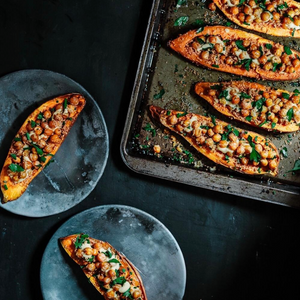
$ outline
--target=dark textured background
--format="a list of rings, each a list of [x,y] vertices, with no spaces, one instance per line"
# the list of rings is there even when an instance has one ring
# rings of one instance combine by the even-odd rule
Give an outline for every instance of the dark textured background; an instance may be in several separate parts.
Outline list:
[[[75,80],[88,90],[98,103],[105,117],[110,137],[110,155],[106,169],[96,188],[87,199],[68,211],[54,216],[37,219],[22,217],[0,210],[1,241],[0,246],[0,299],[41,299],[39,279],[39,268],[44,249],[52,235],[69,217],[88,208],[104,204],[124,204],[136,207],[150,213],[164,223],[174,235],[182,249],[187,267],[187,285],[185,299],[300,299],[299,285],[300,249],[299,237],[300,211],[274,205],[213,192],[142,176],[131,172],[122,162],[119,149],[122,131],[152,0],[27,0],[23,1],[9,0],[0,3],[0,58],[0,76],[14,71],[31,68],[47,69],[64,74]]]

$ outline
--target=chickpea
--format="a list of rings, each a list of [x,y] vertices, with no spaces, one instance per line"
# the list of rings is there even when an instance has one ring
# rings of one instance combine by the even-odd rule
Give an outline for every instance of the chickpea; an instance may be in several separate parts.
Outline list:
[[[246,23],[250,24],[252,21],[252,17],[253,16],[250,15],[246,16],[245,21]]]
[[[237,15],[239,12],[239,8],[235,6],[236,7],[231,7],[230,10],[229,9],[231,15]]]
[[[271,160],[270,162],[269,160],[269,168],[272,170],[276,169],[277,165],[277,164],[275,160]]]
[[[260,154],[262,158],[267,158],[268,156],[268,151],[267,150],[263,150]]]
[[[273,47],[272,50],[273,54],[279,57],[282,55],[282,49],[281,48]]]
[[[299,17],[295,17],[294,19],[294,23],[296,26],[300,26],[300,18]]]
[[[264,68],[263,66],[264,70],[268,71],[272,69],[273,68],[273,64],[271,62],[267,62],[264,66]]]
[[[277,99],[277,94],[275,92],[271,92],[269,97],[270,97],[273,101]]]
[[[248,15],[252,15],[253,11],[253,9],[251,7],[247,6],[245,6],[243,12],[244,10],[244,13]]]
[[[158,145],[154,145],[153,147],[153,151],[158,154],[159,153],[161,152],[161,147]]]
[[[200,55],[201,59],[207,60],[209,57],[209,52],[207,51],[202,51]]]
[[[14,158],[12,159],[14,163],[20,163],[21,161],[20,157],[17,156],[14,160]]]
[[[250,154],[252,152],[252,148],[249,144],[244,146],[245,148],[245,154]]]
[[[229,148],[230,149],[234,151],[238,148],[239,145],[238,142],[230,142],[228,146]]]
[[[41,127],[40,126],[36,126],[34,129],[34,131],[36,135],[40,135],[42,132],[43,131]]]
[[[230,2],[234,5],[238,5],[239,4],[239,0],[233,0]]]
[[[215,46],[215,51],[216,49],[217,53],[221,53],[223,50],[223,45],[219,44],[221,43],[216,43]]]
[[[46,110],[43,114],[44,118],[47,119],[51,118],[52,115],[50,111],[48,110]]]
[[[209,148],[213,148],[214,144],[214,142],[212,138],[208,138],[205,142],[206,144]]]
[[[278,104],[274,105],[272,108],[272,112],[275,113],[279,112],[281,108],[280,107]]]
[[[266,55],[262,55],[258,60],[260,64],[265,64],[267,61],[268,60]]]
[[[32,134],[30,137],[33,142],[37,142],[39,138],[38,137],[36,134]]]
[[[216,134],[214,134],[212,138],[214,142],[219,142],[221,140],[222,136],[218,133]]]
[[[56,112],[58,110],[63,110],[63,104],[57,104],[55,107]]]
[[[175,125],[178,121],[177,117],[175,116],[177,115],[173,115],[169,117],[168,118],[168,123],[172,125]]]
[[[294,67],[290,66],[289,65],[286,69],[286,72],[290,74],[290,73],[294,73],[295,71]]]
[[[263,149],[262,145],[260,144],[256,144],[255,146],[255,150],[259,153],[261,153]]]
[[[241,110],[241,114],[244,118],[245,117],[249,116],[250,112],[248,109],[243,109]]]
[[[101,269],[104,273],[106,271],[110,268],[110,264],[106,262],[102,262],[101,265]]]
[[[210,43],[214,43],[213,44],[217,42],[217,38],[214,36],[210,36],[208,39]]]
[[[211,138],[214,134],[214,131],[210,128],[210,130],[209,128],[207,133]]]
[[[281,58],[278,56],[274,56],[274,58],[273,56],[271,60],[272,62],[273,63],[277,63],[277,64],[281,63]]]
[[[54,133],[60,136],[62,132],[60,128],[56,128],[58,129],[55,129]]]
[[[115,292],[112,290],[108,290],[106,293],[106,297],[109,299],[114,299]]]
[[[177,124],[176,123],[175,128],[178,132],[183,132],[184,128],[181,124]]]
[[[23,161],[22,165],[24,170],[31,169],[32,167],[32,163],[28,161]]]
[[[47,122],[43,122],[42,121],[41,126],[43,129],[48,128],[48,123]]]
[[[248,165],[249,159],[245,157],[242,157],[241,159],[241,163],[244,165]]]
[[[104,253],[98,253],[96,256],[96,260],[99,262],[104,262],[106,259],[106,257]],[[97,248],[96,250],[98,251]]]
[[[216,95],[216,90],[210,89],[208,89],[207,92],[208,95],[213,97],[214,96]]]
[[[270,13],[269,13],[265,11],[265,12],[262,13],[261,16],[262,21],[267,21],[271,19]]]
[[[115,291],[119,291],[119,290],[122,286],[119,284],[115,284],[113,287],[114,292]]]
[[[134,291],[132,295],[134,299],[136,299],[140,297],[141,297],[141,292],[139,290],[135,290],[137,291]]]
[[[70,98],[69,101],[70,104],[76,106],[79,104],[79,98],[75,96],[74,96]]]
[[[238,96],[234,96],[233,98],[232,96],[231,102],[234,104],[238,104],[240,102],[240,98]]]
[[[260,16],[262,12],[262,9],[260,8],[255,8],[253,12],[253,14],[255,17],[260,19]]]
[[[278,118],[275,116],[273,120],[273,123],[278,123]]]
[[[254,8],[256,6],[256,2],[254,0],[250,0],[249,3],[248,3],[250,7]]]
[[[43,151],[47,153],[53,152],[52,151],[54,147],[54,145],[52,144],[48,144],[44,146]]]
[[[298,59],[294,59],[292,62],[293,67],[298,68],[300,65],[300,60]]]
[[[291,17],[293,18],[295,15],[295,13],[293,9],[289,9],[291,10],[288,10],[287,14]]]
[[[288,64],[290,61],[290,60],[289,56],[285,53],[284,53],[281,58],[281,59],[284,64]]]
[[[267,5],[267,10],[271,12],[274,11],[275,8],[273,4],[272,3]]]
[[[81,249],[78,249],[76,252],[76,256],[80,258],[84,257],[83,256],[83,253]]]
[[[239,145],[236,150],[236,154],[239,155],[243,155],[245,153],[245,149],[243,145]]]
[[[247,110],[252,108],[252,105],[250,100],[248,99],[244,99],[241,103],[242,110],[243,109],[247,109]]]
[[[53,133],[54,132],[50,129],[46,128],[45,130],[44,128],[44,134],[48,136],[51,136]]]
[[[228,141],[224,140],[221,140],[218,145],[219,145],[220,148],[226,148],[228,144]]]
[[[269,98],[265,101],[265,105],[268,107],[269,107],[274,104],[273,103],[273,102],[271,98]]]
[[[58,126],[57,121],[53,120],[49,121],[48,125],[50,128],[54,128]]]
[[[103,274],[99,274],[98,273],[97,278],[99,281],[103,281],[104,277],[104,275]]]
[[[254,59],[258,59],[261,55],[260,51],[258,50],[253,50],[255,51],[251,51],[251,57]]]
[[[268,164],[268,160],[266,159],[261,159],[260,164],[264,167],[266,167]]]
[[[82,251],[84,251],[86,255],[92,255],[92,249],[90,248],[86,248]]]
[[[254,44],[250,46],[250,50],[253,51],[257,50],[259,48]]]
[[[94,263],[91,263],[87,265],[86,268],[91,272],[93,272],[96,268]]]
[[[30,156],[30,160],[33,161],[33,162],[38,160],[38,158],[39,158],[37,154],[33,153],[31,153]]]
[[[223,133],[223,129],[221,125],[215,125],[213,129],[214,132],[217,133]]]
[[[245,20],[245,14],[243,13],[239,13],[237,17],[239,20],[239,21],[243,23]]]
[[[227,65],[232,65],[234,62],[232,58],[231,57],[227,57],[225,62],[226,62]]]
[[[27,131],[32,131],[33,129],[32,125],[31,127],[31,123],[29,120],[26,126]]]
[[[201,129],[197,128],[195,130],[194,128],[194,133],[193,133],[196,138],[200,137],[201,133]]]
[[[284,17],[282,21],[283,24],[288,25],[292,22],[288,17]]]
[[[111,278],[110,277],[106,277],[103,279],[103,283],[108,284],[111,282]]]
[[[279,21],[280,19],[280,14],[277,12],[273,12],[273,20],[275,21]]]
[[[204,136],[201,136],[195,140],[201,145],[203,145],[204,144],[206,139],[205,138]]]
[[[208,7],[211,11],[215,11],[216,10],[216,6],[212,1],[208,6]]]
[[[300,98],[300,96],[296,95],[298,96],[294,95],[293,95],[291,99],[293,103],[298,104],[299,104]]]
[[[16,143],[15,141],[14,147],[17,151],[18,150],[22,149],[24,145],[21,141],[17,141]]]

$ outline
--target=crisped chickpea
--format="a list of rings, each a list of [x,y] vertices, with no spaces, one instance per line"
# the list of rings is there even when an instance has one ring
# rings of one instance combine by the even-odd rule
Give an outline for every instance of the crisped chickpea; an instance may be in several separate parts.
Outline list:
[[[106,293],[106,297],[110,299],[113,299],[115,294],[114,290],[108,290]]]
[[[237,17],[238,18],[240,22],[244,22],[245,20],[245,14],[243,13],[239,13]]]
[[[249,161],[249,159],[245,157],[242,157],[241,159],[241,163],[244,165],[248,165]]]
[[[48,110],[46,110],[43,114],[44,118],[47,119],[51,118],[52,115],[50,111]]]
[[[283,24],[288,25],[292,22],[288,17],[284,17],[282,21]]]
[[[276,160],[270,160],[269,163],[269,168],[272,170],[276,169],[277,165]]]
[[[251,51],[251,56],[253,59],[257,59],[260,58],[261,54],[259,50],[253,50],[255,51]]]
[[[200,128],[196,128],[196,130],[195,128],[193,133],[196,138],[200,137],[201,133],[201,129]]]
[[[291,99],[293,103],[298,104],[299,104],[300,98],[300,96],[296,95],[293,95]]]
[[[86,266],[86,267],[89,271],[93,272],[95,269],[95,264],[93,263],[91,263]]]
[[[214,142],[219,142],[221,140],[222,136],[218,133],[216,134],[214,134],[212,138]]]
[[[232,96],[231,102],[234,104],[238,104],[240,102],[240,98],[238,96],[234,96],[233,98]]]
[[[70,98],[69,101],[70,104],[76,106],[79,104],[79,98],[76,96],[74,96]]]
[[[296,26],[300,26],[300,18],[299,17],[295,17],[294,19],[294,23]]]
[[[239,12],[239,8],[235,6],[236,7],[232,7],[229,9],[230,13],[230,14],[235,15],[237,15]]]
[[[113,287],[114,292],[115,291],[119,291],[119,290],[122,286],[119,284],[115,284]]]
[[[286,72],[290,74],[295,72],[295,71],[294,67],[290,66],[289,66],[286,68]]]
[[[262,145],[260,144],[256,144],[255,146],[255,150],[259,153],[261,153],[263,149]]]
[[[298,59],[294,59],[292,62],[292,64],[294,68],[298,68],[300,65],[300,60]]]
[[[265,105],[268,107],[269,107],[274,104],[273,103],[273,102],[271,98],[269,98],[265,101]]]
[[[208,89],[207,92],[208,95],[213,97],[214,96],[216,95],[216,90],[210,89]]]
[[[39,157],[38,156],[37,154],[31,153],[30,156],[29,155],[31,161],[33,162],[37,161]]]
[[[266,167],[268,164],[268,160],[266,159],[261,159],[260,164],[264,167]]]
[[[51,129],[47,128],[44,129],[44,134],[48,136],[50,136],[54,133],[53,132]]]
[[[230,142],[228,146],[229,148],[230,149],[234,151],[238,148],[239,144],[238,142]]]
[[[264,70],[268,71],[272,69],[273,68],[273,64],[270,62],[266,62],[268,63],[264,64],[264,68],[263,66]]]
[[[244,118],[245,117],[249,116],[250,112],[248,109],[243,109],[241,110],[241,114]]]
[[[273,20],[275,21],[279,21],[280,19],[280,14],[277,12],[273,12],[272,16],[273,14]]]
[[[203,59],[207,60],[209,57],[209,52],[207,51],[202,51],[200,55],[201,59]]]
[[[227,65],[232,65],[234,62],[232,58],[231,57],[227,57],[225,62],[226,62]]]
[[[247,110],[252,108],[252,105],[250,100],[248,99],[244,99],[241,103],[242,110],[243,109],[247,109]]]
[[[281,59],[284,64],[288,64],[290,61],[290,60],[289,56],[285,53],[284,53],[281,58]]]
[[[141,292],[139,290],[135,290],[137,291],[134,291],[132,295],[134,299],[139,299],[137,298],[141,297]]]
[[[216,49],[217,53],[221,53],[223,51],[223,47],[225,47],[219,43],[216,43],[215,46],[215,51]]]
[[[245,145],[244,148],[245,148],[245,152],[246,154],[250,154],[252,151],[252,147],[249,145]]]
[[[272,112],[276,114],[278,112],[279,112],[281,108],[280,107],[278,104],[274,105],[272,108]]]
[[[40,126],[36,126],[34,129],[34,131],[36,135],[40,135],[42,132],[43,131],[41,127]]]
[[[252,22],[252,16],[251,15],[247,15],[245,19],[245,22],[249,24]]]
[[[271,16],[269,12],[264,11],[261,15],[261,16],[262,21],[266,21],[265,22],[271,19]]]
[[[104,262],[106,259],[106,257],[104,253],[98,253],[96,256],[96,260],[100,262]]]
[[[195,140],[201,145],[203,145],[204,144],[206,139],[205,138],[204,136],[201,136]]]
[[[226,148],[228,144],[228,141],[224,140],[221,140],[218,145],[220,148]]]
[[[14,143],[14,147],[17,151],[18,150],[22,149],[24,145],[21,141],[18,141]]]
[[[253,9],[251,7],[247,6],[245,6],[243,11],[244,11],[245,14],[250,15],[253,13]]]
[[[210,36],[208,39],[210,43],[214,43],[213,44],[217,42],[217,37],[213,36]]]
[[[254,8],[256,5],[256,4],[255,0],[250,0],[248,3],[250,7]]]
[[[31,169],[32,167],[32,163],[28,161],[23,161],[22,166],[24,170]]]
[[[102,262],[101,265],[101,269],[102,271],[106,271],[110,268],[110,264],[107,262]]]
[[[31,123],[29,120],[26,126],[27,131],[29,132],[33,130],[33,126],[32,128]]]
[[[266,64],[267,60],[268,60],[266,55],[262,55],[258,60],[260,64]]]
[[[206,144],[209,148],[213,148],[214,144],[214,142],[212,138],[208,138],[205,142]]]
[[[178,120],[175,114],[173,115],[168,117],[168,123],[172,125],[175,125],[178,121]]]
[[[243,155],[245,153],[245,149],[243,145],[239,145],[236,150],[236,154],[239,155]]]
[[[272,3],[267,5],[267,10],[271,12],[274,11],[275,8],[273,4]]]
[[[52,144],[48,144],[44,146],[43,151],[47,153],[53,152],[52,151],[54,147],[54,145]]]
[[[277,56],[280,57],[281,57],[282,53],[282,49],[277,47],[273,47],[272,49],[272,53]]]
[[[212,1],[208,6],[208,7],[211,11],[215,11],[216,10],[216,6]]]
[[[207,130],[209,131],[207,132],[208,136],[212,137],[214,134],[214,132],[211,128]]]

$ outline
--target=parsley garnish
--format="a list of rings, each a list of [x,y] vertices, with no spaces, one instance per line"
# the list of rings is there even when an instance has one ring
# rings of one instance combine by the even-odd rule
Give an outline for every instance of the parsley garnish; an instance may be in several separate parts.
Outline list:
[[[272,45],[270,44],[265,44],[265,47],[270,50],[272,49]]]
[[[25,170],[19,165],[15,164],[11,164],[7,167],[13,172],[21,172]]]
[[[112,259],[107,262],[112,263],[119,263],[120,264],[119,260],[115,259]]]
[[[202,45],[206,43],[200,38],[198,36],[196,39],[198,40],[196,41],[200,43],[198,44],[202,44]]]
[[[291,55],[292,53],[291,49],[287,46],[284,46],[284,51],[287,55]]]
[[[260,154],[255,150],[255,145],[252,140],[252,137],[249,135],[247,139],[249,143],[252,148],[252,150],[250,154],[250,157],[249,157],[251,161],[259,162],[261,158]]]
[[[37,117],[38,121],[39,120],[43,119],[43,117],[42,113],[39,113]]]
[[[258,111],[261,111],[264,103],[266,100],[266,98],[262,97],[262,98],[256,101],[252,102],[252,106],[253,108],[256,107]]]
[[[16,154],[10,153],[12,154],[10,154],[13,159],[16,159],[17,158]]]
[[[212,63],[212,67],[219,68],[219,65],[213,64]]]
[[[271,127],[273,130],[276,126],[276,123],[274,122],[272,122]]]
[[[28,132],[26,132],[26,137],[29,142],[31,140],[30,136]]]
[[[252,116],[250,115],[245,118],[248,122],[251,122],[252,118]]]
[[[267,123],[269,121],[267,120],[263,121],[260,125],[259,123],[259,127],[261,127]]]
[[[294,116],[294,114],[293,107],[289,109],[287,113],[288,121],[291,121]]]
[[[241,98],[250,99],[251,97],[251,96],[243,92],[241,94]]]
[[[156,130],[153,128],[152,127],[148,122],[147,124],[144,128],[145,131],[147,131],[151,132],[153,137],[157,136],[156,135]]]
[[[216,117],[212,115],[210,115],[213,125],[216,125]]]
[[[101,253],[105,254],[108,258],[111,258],[112,257],[112,253],[108,250],[104,252]]]
[[[4,184],[4,189],[7,190],[8,190],[8,188],[6,184]]]
[[[65,98],[63,104],[64,111],[66,109],[68,104],[67,105],[67,100],[69,99]]]
[[[36,122],[32,120],[30,122],[32,128],[34,128],[36,126]]]
[[[187,0],[178,0],[177,3],[177,7],[180,7],[184,5],[187,6]]]
[[[294,36],[295,32],[296,29],[294,28],[292,32],[292,36]]]
[[[300,160],[296,160],[294,166],[292,170],[288,171],[287,170],[287,174],[289,172],[297,171],[300,170]]]
[[[33,144],[32,146],[36,149],[38,155],[43,155],[44,154],[42,150],[37,146]]]
[[[130,299],[134,299],[133,298],[130,292],[130,287],[128,290],[123,293],[123,297],[124,296]]]
[[[175,20],[174,25],[175,27],[182,26],[183,26],[188,22],[189,18],[188,16],[183,16],[179,17],[179,18]]]
[[[235,42],[236,46],[240,49],[244,51],[248,50],[243,46],[243,41],[242,40],[238,40],[236,41]]]
[[[74,244],[75,248],[80,248],[85,241],[89,236],[87,234],[83,234],[78,236],[77,236],[76,240]],[[89,240],[86,241],[89,242]]]
[[[123,285],[126,281],[126,279],[122,276],[120,277],[119,277],[113,280],[111,284],[112,285],[119,284]]]
[[[286,158],[288,157],[288,152],[287,147],[285,147],[281,149],[280,154],[284,155],[282,156]]]
[[[161,97],[165,94],[165,90],[163,89],[161,89],[160,92],[154,95],[153,98],[157,100],[158,99],[163,98]]]
[[[14,141],[21,141],[21,138],[17,137],[16,138],[15,136]]]
[[[187,113],[188,112],[184,112],[182,113],[177,113],[176,116],[178,118],[185,116]]]
[[[290,97],[290,95],[288,93],[282,92],[282,96],[283,98],[288,100]]]

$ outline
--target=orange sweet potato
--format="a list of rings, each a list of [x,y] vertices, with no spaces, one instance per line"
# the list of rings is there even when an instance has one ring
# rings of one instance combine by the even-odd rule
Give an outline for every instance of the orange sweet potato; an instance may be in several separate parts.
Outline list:
[[[218,83],[200,82],[195,85],[195,92],[211,104],[216,109],[223,114],[229,117],[269,131],[275,130],[282,132],[291,132],[299,130],[300,122],[300,93],[297,89],[293,93],[283,90],[275,89],[256,83],[241,81],[234,81],[232,82],[222,82]]]
[[[81,266],[82,270],[89,280],[98,291],[106,300],[113,299],[132,299],[147,300],[145,289],[141,278],[138,271],[134,266],[125,256],[120,253],[107,242],[102,241],[92,238],[85,234],[76,234],[65,237],[59,239],[62,246],[68,254],[77,264]]]
[[[277,81],[288,80],[294,80],[300,77],[300,53],[280,44],[243,31],[222,26],[206,26],[202,31],[192,30],[169,42],[169,46],[174,50],[196,64],[205,66],[209,68],[229,73],[260,79],[265,79]]]
[[[280,159],[278,151],[274,144],[267,140],[262,136],[254,132],[246,131],[236,128],[229,124],[220,120],[214,118],[206,117],[196,114],[179,111],[163,109],[155,106],[150,106],[150,110],[152,117],[158,120],[163,125],[172,131],[177,133],[183,138],[199,152],[214,162],[223,166],[239,172],[252,175],[265,174],[267,173],[271,175],[276,176],[278,172],[278,167]]]
[[[242,27],[271,35],[284,37],[287,36],[300,37],[300,20],[299,22],[300,14],[300,5],[298,2],[289,0],[283,1],[272,1],[265,4],[267,2],[248,0],[244,1],[236,0],[228,0],[224,1],[218,0],[212,0],[226,16],[232,21]]]
[[[57,151],[66,137],[75,121],[85,105],[85,100],[83,96],[79,94],[67,94],[55,98],[43,104],[38,108],[26,119],[13,140],[0,175],[0,182],[3,195],[2,203],[18,199],[25,191],[30,183],[43,169],[46,166]]]

